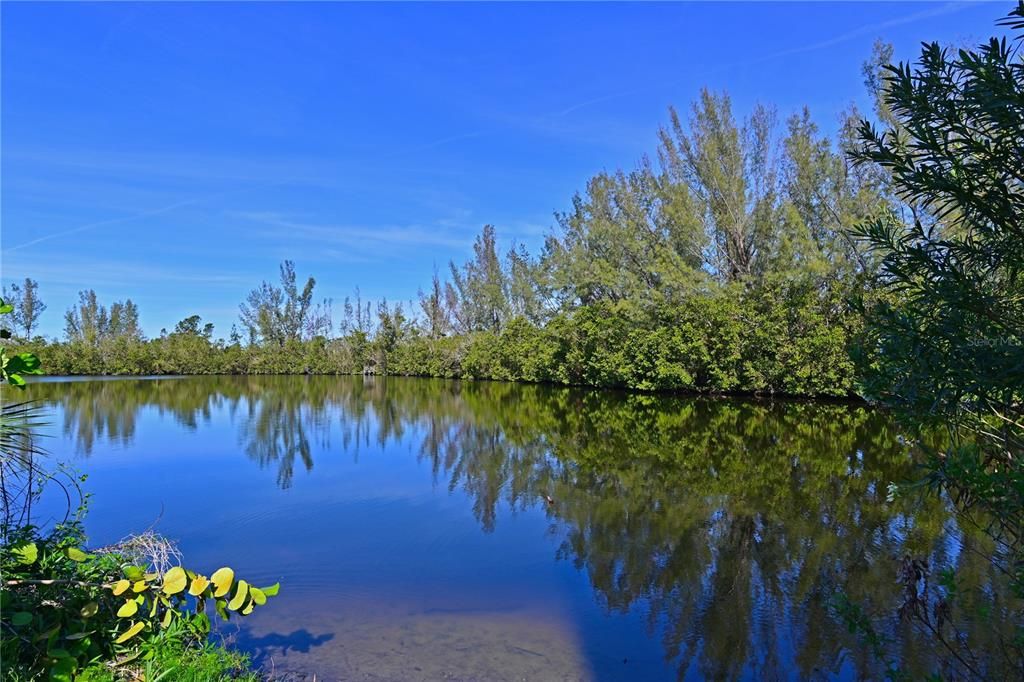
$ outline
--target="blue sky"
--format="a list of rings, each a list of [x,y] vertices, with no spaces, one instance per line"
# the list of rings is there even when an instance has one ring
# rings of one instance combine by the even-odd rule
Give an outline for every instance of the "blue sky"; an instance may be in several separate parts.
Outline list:
[[[806,103],[823,129],[833,130],[839,113],[853,101],[868,110],[860,68],[877,37],[895,43],[897,58],[914,58],[920,41],[974,42],[994,33],[994,22],[1012,7],[1008,3],[404,4],[251,3],[247,4],[4,4],[2,8],[2,209],[2,280],[34,277],[48,306],[41,332],[59,336],[64,312],[80,289],[93,287],[105,302],[130,297],[139,304],[143,327],[149,336],[196,312],[225,337],[248,290],[275,275],[281,259],[294,259],[300,276],[315,275],[319,294],[340,301],[358,285],[365,296],[408,301],[448,259],[464,260],[481,225],[493,222],[503,246],[520,239],[534,250],[587,178],[602,169],[626,168],[652,149],[670,103],[685,109],[703,86],[729,90],[740,115],[758,101],[776,105],[781,119]]]

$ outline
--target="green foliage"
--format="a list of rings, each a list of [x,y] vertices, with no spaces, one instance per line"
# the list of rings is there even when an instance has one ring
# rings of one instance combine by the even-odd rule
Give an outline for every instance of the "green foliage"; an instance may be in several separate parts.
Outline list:
[[[328,308],[330,303],[326,301],[321,305],[313,306],[314,278],[309,277],[300,291],[298,286],[293,261],[285,260],[280,267],[280,287],[264,281],[258,288],[252,290],[240,307],[240,320],[251,341],[256,341],[280,347],[287,342],[315,336],[321,333],[329,333],[331,325]]]
[[[40,362],[37,356],[32,353],[26,352],[17,353],[12,355],[7,352],[6,348],[0,346],[0,383],[6,383],[22,389],[25,385],[25,381],[22,375],[29,374],[41,374]],[[13,314],[15,307],[0,298],[0,314],[5,315]],[[0,339],[10,339],[12,336],[9,330],[5,327],[0,330]]]
[[[251,669],[248,659],[243,655],[209,643],[198,645],[192,643],[186,630],[172,623],[159,637],[147,641],[141,645],[141,654],[134,664],[133,677],[150,682],[221,682],[227,679],[245,682],[260,682],[266,678]],[[80,682],[115,682],[125,676],[105,664],[94,664],[78,673],[75,678]]]
[[[38,295],[38,282],[26,277],[23,284],[13,283],[9,293],[5,285],[2,291],[2,299],[11,305],[10,313],[14,328],[21,331],[23,338],[28,339],[32,338],[32,333],[37,327],[38,320],[47,307]]]
[[[450,264],[451,281],[457,303],[454,307],[457,327],[460,331],[497,331],[508,318],[510,313],[509,306],[508,277],[497,254],[495,228],[486,224],[474,244],[474,257],[460,269],[454,263]]]
[[[845,396],[853,392],[853,367],[848,347],[861,322],[845,303],[843,289],[809,276],[768,281],[758,288],[724,287],[676,303],[642,304],[630,301],[600,301],[559,313],[541,326],[520,315],[505,322],[500,329],[432,338],[406,317],[402,306],[379,306],[376,333],[355,330],[337,339],[318,337],[305,341],[289,341],[282,347],[266,345],[224,345],[199,332],[177,331],[143,343],[106,343],[98,349],[62,343],[26,347],[47,353],[50,374],[354,374],[405,375],[538,382],[654,390]]]
[[[1012,578],[1011,594],[1000,596],[1018,633],[1001,644],[1002,663],[1019,672],[1024,666],[1024,362],[1024,142],[1024,55],[1005,39],[994,38],[974,49],[947,50],[934,43],[924,45],[917,64],[882,65],[879,112],[888,127],[883,133],[864,121],[853,159],[885,168],[910,220],[893,211],[861,224],[852,234],[868,245],[880,262],[875,293],[864,302],[866,324],[861,355],[864,395],[895,409],[911,427],[942,425],[951,433],[948,446],[928,450],[924,485],[953,499],[961,515],[988,531],[996,542],[991,557],[994,567]],[[945,644],[951,669],[960,675],[986,679],[993,661],[977,658],[971,641],[959,637],[949,609],[970,603],[976,584],[962,590],[952,578],[941,580],[938,595],[910,591],[902,612]],[[1003,23],[1024,38],[1024,2]],[[912,571],[927,585],[928,567],[923,564]]]
[[[895,189],[914,217],[906,223],[893,213],[865,223],[855,233],[882,258],[878,284],[887,294],[867,306],[865,394],[900,410],[911,420],[950,425],[954,446],[935,457],[930,482],[952,493],[965,509],[979,509],[999,522],[1001,536],[1014,548],[1018,563],[1024,540],[1024,315],[1024,196],[1020,190],[1024,157],[1024,59],[1003,40],[994,38],[975,50],[960,50],[955,56],[935,43],[925,46],[916,68],[908,64],[887,67],[885,104],[899,124],[882,133],[866,122],[860,129],[861,147],[854,156],[860,163],[878,163],[892,173]],[[1024,30],[1023,3],[1011,14],[1010,25]]]
[[[140,342],[143,338],[139,321],[138,307],[129,299],[123,302],[117,301],[108,308],[100,303],[95,290],[80,290],[78,304],[68,309],[65,314],[65,335],[69,340],[87,346],[96,347],[106,340],[128,339]]]
[[[45,537],[29,526],[19,529],[0,550],[0,569],[5,579],[0,594],[3,615],[0,624],[5,633],[2,655],[5,665],[30,675],[46,673],[51,679],[70,679],[73,673],[96,661],[116,661],[122,665],[145,652],[140,643],[153,640],[172,627],[198,641],[204,641],[210,627],[208,610],[225,619],[247,615],[278,591],[278,585],[260,589],[236,579],[231,569],[221,568],[209,578],[177,566],[161,573],[135,563],[115,551],[110,553],[86,552],[81,546],[83,538],[78,524],[61,525]]]
[[[27,374],[42,374],[38,358],[33,353],[19,353],[9,357],[3,348],[0,349],[0,375],[8,383],[20,388],[24,387],[25,381],[22,375]]]

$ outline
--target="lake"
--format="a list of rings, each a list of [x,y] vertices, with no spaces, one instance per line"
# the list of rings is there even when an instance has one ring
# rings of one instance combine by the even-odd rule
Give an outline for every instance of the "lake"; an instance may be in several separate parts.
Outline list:
[[[188,378],[41,381],[30,386],[29,396],[48,404],[47,450],[85,474],[91,499],[86,527],[94,547],[151,527],[177,542],[188,566],[206,574],[225,564],[256,585],[281,581],[280,595],[250,617],[223,628],[223,635],[265,667],[326,680],[663,680],[717,678],[771,679],[876,677],[881,669],[829,609],[839,590],[878,613],[893,614],[901,596],[895,566],[907,554],[963,565],[976,560],[938,498],[887,500],[889,483],[915,475],[889,418],[858,405],[669,397],[497,383],[371,377],[200,377]],[[929,643],[895,623],[890,654],[912,673],[933,669]]]

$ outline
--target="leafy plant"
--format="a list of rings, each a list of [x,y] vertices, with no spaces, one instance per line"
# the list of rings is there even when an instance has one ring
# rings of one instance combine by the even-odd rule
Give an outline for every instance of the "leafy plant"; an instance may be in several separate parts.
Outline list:
[[[168,630],[184,631],[193,642],[203,641],[210,630],[210,610],[224,620],[249,614],[279,592],[278,583],[261,589],[235,577],[233,569],[222,567],[208,577],[176,565],[161,574],[127,561],[118,553],[87,552],[81,547],[82,535],[78,524],[68,524],[43,537],[28,528],[21,533],[21,538],[0,549],[0,571],[5,576],[0,598],[5,643],[2,650],[5,663],[33,673],[45,673],[52,679],[69,679],[74,672],[96,661],[115,661],[121,666],[139,657],[145,649],[139,643],[156,638]]]
[[[29,374],[41,374],[40,361],[34,354],[26,352],[9,355],[4,347],[0,347],[0,377],[2,381],[21,388],[25,387],[25,381],[22,375]],[[13,314],[14,306],[0,298],[0,314]],[[10,339],[12,335],[9,329],[3,328],[0,332],[0,339]]]
[[[860,164],[877,164],[888,171],[909,219],[893,212],[862,224],[853,233],[880,258],[877,299],[865,307],[866,330],[862,363],[863,393],[895,409],[913,429],[938,425],[948,430],[948,446],[922,449],[926,452],[924,485],[954,500],[963,520],[981,527],[997,542],[991,563],[1010,581],[1010,594],[997,595],[1002,617],[1017,626],[1017,637],[1001,646],[1002,656],[982,661],[974,655],[970,642],[956,633],[957,608],[967,609],[977,588],[963,587],[945,572],[936,592],[908,593],[901,615],[931,633],[947,650],[951,669],[960,675],[986,678],[1024,669],[1024,417],[1024,93],[1024,60],[1016,43],[1024,38],[1024,3],[1020,3],[1002,23],[1018,33],[1016,42],[994,37],[976,49],[947,50],[934,43],[925,45],[918,63],[884,66],[884,104],[893,122],[883,133],[865,121],[859,129],[860,146],[852,156]],[[929,567],[905,562],[903,570],[927,586]]]

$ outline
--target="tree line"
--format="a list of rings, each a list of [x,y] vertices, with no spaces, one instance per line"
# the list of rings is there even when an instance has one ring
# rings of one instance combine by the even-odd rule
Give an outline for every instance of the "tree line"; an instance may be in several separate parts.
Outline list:
[[[213,326],[192,315],[150,340],[141,333],[138,307],[130,300],[103,305],[91,289],[65,314],[64,339],[46,344],[47,365],[54,374],[289,373],[369,373],[549,382],[653,390],[679,390],[846,396],[856,392],[852,347],[863,322],[852,301],[863,295],[878,260],[848,234],[849,227],[899,206],[881,166],[856,165],[850,160],[861,115],[854,107],[844,113],[835,139],[823,134],[805,107],[780,125],[775,109],[762,104],[740,119],[727,94],[704,90],[686,113],[670,109],[652,156],[642,158],[634,168],[596,174],[560,214],[537,255],[516,243],[503,250],[495,226],[484,226],[466,263],[451,262],[444,276],[437,272],[416,303],[365,302],[357,291],[335,312],[330,299],[317,299],[315,278],[299,279],[292,261],[282,263],[277,282],[262,282],[241,302],[238,321],[226,338],[214,338]],[[15,302],[21,334],[36,351],[44,341],[31,336],[44,309],[36,283],[28,279],[4,297]],[[877,75],[890,53],[880,44],[865,71],[878,103],[875,114],[884,121],[884,85]]]

